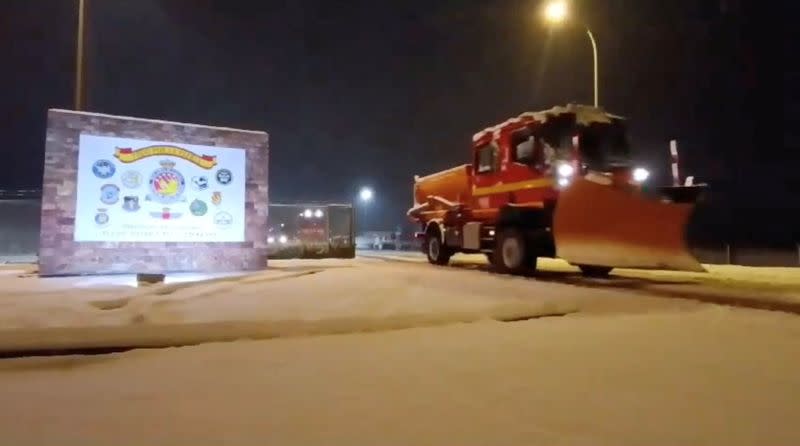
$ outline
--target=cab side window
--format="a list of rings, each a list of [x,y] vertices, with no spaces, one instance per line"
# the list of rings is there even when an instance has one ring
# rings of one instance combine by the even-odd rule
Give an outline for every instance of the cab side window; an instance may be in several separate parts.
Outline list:
[[[535,164],[540,156],[537,152],[537,143],[532,132],[526,129],[523,129],[515,132],[511,135],[511,144],[513,157],[513,161],[519,163],[529,165]]]
[[[480,174],[493,172],[496,170],[497,160],[497,147],[493,144],[490,143],[478,148],[476,152],[476,172]]]

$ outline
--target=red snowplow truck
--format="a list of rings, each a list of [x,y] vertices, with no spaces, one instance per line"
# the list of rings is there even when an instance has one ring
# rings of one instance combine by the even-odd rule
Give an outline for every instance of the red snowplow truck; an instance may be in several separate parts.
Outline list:
[[[517,274],[534,270],[539,257],[557,257],[579,267],[586,276],[605,276],[615,267],[628,268],[704,271],[703,267],[690,253],[685,240],[685,228],[702,189],[697,186],[677,186],[643,190],[648,172],[632,164],[624,119],[597,107],[570,104],[539,112],[528,112],[477,133],[473,137],[470,163],[423,177],[415,177],[413,206],[407,215],[421,225],[422,245],[430,263],[444,265],[457,252],[486,254],[498,272]]]

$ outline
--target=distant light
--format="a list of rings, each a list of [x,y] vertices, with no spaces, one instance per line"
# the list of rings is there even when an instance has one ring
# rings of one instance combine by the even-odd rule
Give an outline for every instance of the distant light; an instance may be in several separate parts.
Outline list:
[[[270,245],[271,244],[275,242],[275,238],[271,236],[267,238],[267,241]]]
[[[372,200],[374,196],[374,193],[372,189],[367,187],[365,187],[360,190],[359,196],[362,202],[368,202]]]
[[[559,175],[563,177],[568,177],[574,174],[574,167],[569,164],[563,163],[558,166],[557,170]]]
[[[559,178],[558,182],[559,186],[563,187],[567,187],[565,186],[569,185],[569,179],[565,178],[561,177],[563,178]]]
[[[280,226],[281,227],[283,228],[285,225],[284,223],[281,223]]]
[[[495,236],[495,230],[489,230],[489,236],[493,236],[491,237]]]
[[[279,242],[282,244],[286,244],[288,241],[288,239],[286,235],[281,235],[279,238]]]
[[[306,218],[311,218],[313,215],[313,213],[311,209],[306,209],[303,213],[302,215]]]
[[[314,217],[318,218],[322,218],[324,214],[322,210],[318,209],[314,211]]]
[[[633,170],[633,178],[635,182],[641,183],[645,181],[649,178],[650,174],[648,170],[640,167]]]
[[[549,22],[554,23],[558,23],[563,22],[566,18],[568,14],[568,9],[566,1],[561,0],[557,0],[551,2],[547,4],[544,10],[545,19]]]

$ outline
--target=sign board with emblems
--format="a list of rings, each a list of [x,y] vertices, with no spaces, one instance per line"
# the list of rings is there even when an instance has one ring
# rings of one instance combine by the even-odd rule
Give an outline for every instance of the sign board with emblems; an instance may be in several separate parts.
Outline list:
[[[45,275],[124,273],[162,273],[178,271],[208,272],[253,270],[265,267],[267,260],[268,176],[268,135],[264,132],[63,110],[49,110],[45,155],[39,259],[40,274]]]
[[[76,217],[74,235],[76,241],[122,242],[245,242],[245,183],[246,161],[245,150],[240,148],[205,146],[82,134],[79,140]]]

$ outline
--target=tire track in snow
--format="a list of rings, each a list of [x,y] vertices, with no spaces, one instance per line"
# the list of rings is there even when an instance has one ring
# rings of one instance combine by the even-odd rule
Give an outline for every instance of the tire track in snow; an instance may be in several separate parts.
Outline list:
[[[536,281],[595,289],[617,289],[653,297],[690,300],[703,303],[746,309],[773,311],[800,315],[800,300],[788,294],[784,295],[772,292],[755,295],[748,291],[717,287],[692,281],[684,281],[660,280],[615,276],[606,279],[586,278],[577,273],[548,271],[538,271],[526,277]],[[428,268],[442,268],[444,267],[430,265],[423,259],[410,257],[374,254],[359,254],[366,258],[398,263],[413,264]],[[493,273],[489,264],[479,264],[472,262],[460,262],[456,259],[448,268],[460,270],[477,270],[483,274]]]

